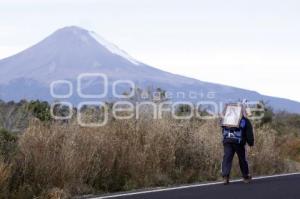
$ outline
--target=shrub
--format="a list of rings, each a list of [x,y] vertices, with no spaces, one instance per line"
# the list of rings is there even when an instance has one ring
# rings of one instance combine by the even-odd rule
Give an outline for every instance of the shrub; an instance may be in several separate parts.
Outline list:
[[[1,156],[4,160],[5,161],[9,161],[15,153],[17,148],[17,136],[14,134],[4,129],[0,129],[0,158]]]
[[[51,119],[50,109],[50,105],[46,101],[42,102],[38,100],[34,101],[31,101],[28,106],[29,111],[33,113],[34,116],[42,121],[50,121]]]

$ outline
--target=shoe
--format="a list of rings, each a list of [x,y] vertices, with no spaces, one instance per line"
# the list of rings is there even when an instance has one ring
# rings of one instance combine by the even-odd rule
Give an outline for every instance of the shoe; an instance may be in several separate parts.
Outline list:
[[[246,176],[248,177],[243,177],[243,179],[244,183],[249,184],[251,182],[252,178],[252,176],[250,175]]]
[[[224,178],[223,176],[223,183],[224,185],[228,185],[229,183],[229,177],[225,176]]]

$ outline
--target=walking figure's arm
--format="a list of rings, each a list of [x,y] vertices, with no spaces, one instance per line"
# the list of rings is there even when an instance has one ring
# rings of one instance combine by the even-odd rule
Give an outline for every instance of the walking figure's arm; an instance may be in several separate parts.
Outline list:
[[[245,119],[247,120],[246,127],[246,141],[249,146],[253,146],[254,144],[254,140],[253,127],[250,121],[248,120],[250,119]]]

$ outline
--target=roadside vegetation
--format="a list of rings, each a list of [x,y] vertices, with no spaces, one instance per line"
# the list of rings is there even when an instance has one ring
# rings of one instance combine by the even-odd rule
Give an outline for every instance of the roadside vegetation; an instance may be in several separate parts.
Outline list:
[[[107,125],[103,127],[91,128],[80,127],[74,118],[61,122],[53,121],[50,116],[49,106],[46,102],[34,101],[28,102],[22,101],[18,103],[10,102],[1,102],[0,107],[1,116],[0,131],[0,198],[52,198],[69,198],[73,196],[85,194],[121,191],[150,187],[171,185],[216,180],[220,179],[220,171],[222,152],[221,135],[217,120],[201,120],[195,117],[188,120],[176,120],[167,115],[162,119],[153,119],[149,116],[149,112],[145,110],[139,119],[117,120],[111,117]],[[299,171],[300,153],[300,116],[283,112],[275,113],[269,108],[264,120],[254,122],[255,134],[255,146],[249,153],[251,171],[253,175],[266,175],[278,173]],[[235,161],[231,177],[240,177],[237,161]],[[178,112],[184,112],[187,108],[181,107]]]

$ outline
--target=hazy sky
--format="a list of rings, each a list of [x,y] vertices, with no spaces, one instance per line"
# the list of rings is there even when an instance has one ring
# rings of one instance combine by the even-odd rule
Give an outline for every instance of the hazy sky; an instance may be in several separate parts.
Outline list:
[[[293,99],[300,102],[300,92],[298,88],[300,83],[300,0],[294,0],[202,0],[84,0],[80,1],[72,0],[0,0],[0,58],[14,54],[36,43],[57,29],[65,26],[76,25],[96,32],[108,40],[114,43],[140,61],[167,71],[207,81],[225,84],[257,91],[263,94]]]

